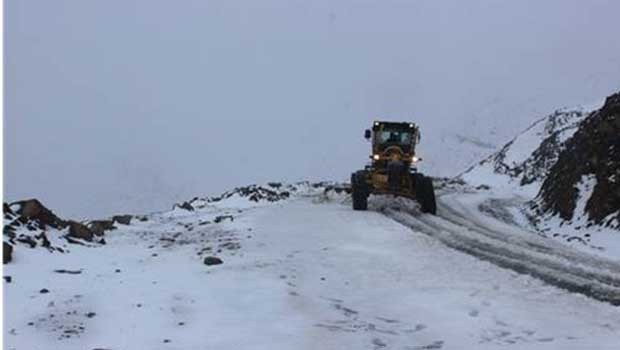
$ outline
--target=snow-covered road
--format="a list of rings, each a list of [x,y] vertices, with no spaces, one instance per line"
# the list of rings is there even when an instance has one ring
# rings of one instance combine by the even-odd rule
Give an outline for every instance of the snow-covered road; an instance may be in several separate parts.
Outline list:
[[[504,209],[503,220],[494,219],[491,215],[486,215],[478,209],[489,199],[477,192],[469,194],[457,192],[440,195],[438,201],[439,213],[438,217],[420,215],[416,205],[404,200],[386,201],[379,201],[379,210],[403,224],[417,231],[428,234],[450,247],[513,270],[535,276],[549,283],[565,289],[583,294],[616,305],[620,305],[620,258],[614,259],[576,250],[554,240],[539,236],[533,232],[529,232],[513,222],[509,212],[498,204],[493,215],[497,216]]]
[[[14,279],[5,285],[5,349],[440,349],[490,349],[510,347],[516,349],[617,349],[620,336],[620,308],[554,287],[448,247],[437,238],[411,229],[377,212],[354,212],[346,205],[332,202],[320,203],[314,198],[298,198],[253,208],[214,208],[191,212],[176,211],[152,216],[149,221],[106,234],[107,246],[92,248],[74,246],[69,254],[53,254],[40,250],[16,252],[15,262],[5,266],[5,273]],[[223,265],[205,266],[201,259],[212,253],[224,259]],[[213,223],[215,215],[232,214],[235,219]],[[57,269],[78,270],[78,274],[56,273]]]

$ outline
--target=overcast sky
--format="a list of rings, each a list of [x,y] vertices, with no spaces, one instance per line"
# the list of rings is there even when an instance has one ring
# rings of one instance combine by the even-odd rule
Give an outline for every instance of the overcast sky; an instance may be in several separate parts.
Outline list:
[[[427,172],[441,177],[455,174],[494,145],[498,146],[534,120],[556,108],[594,102],[620,88],[619,0],[422,1],[234,0],[137,0],[6,0],[5,5],[5,201],[37,196],[64,217],[98,217],[121,212],[139,213],[169,208],[174,201],[222,192],[234,186],[276,180],[346,179],[368,159],[369,146],[361,136],[374,118],[417,121],[420,125]],[[486,148],[460,143],[465,136],[489,144]]]

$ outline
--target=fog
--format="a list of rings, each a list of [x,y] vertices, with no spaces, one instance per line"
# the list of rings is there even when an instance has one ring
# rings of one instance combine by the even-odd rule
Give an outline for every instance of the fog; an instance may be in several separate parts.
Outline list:
[[[452,176],[535,120],[559,107],[596,102],[620,87],[620,45],[617,16],[620,2],[564,0],[544,1],[271,1],[54,0],[17,0],[5,2],[5,184],[5,201],[36,197],[64,217],[100,217],[116,213],[140,213],[170,208],[175,201],[216,194],[235,186],[270,181],[345,180],[368,159],[369,145],[361,136],[374,119],[417,121],[423,132],[421,151],[425,159],[424,171],[434,176]]]

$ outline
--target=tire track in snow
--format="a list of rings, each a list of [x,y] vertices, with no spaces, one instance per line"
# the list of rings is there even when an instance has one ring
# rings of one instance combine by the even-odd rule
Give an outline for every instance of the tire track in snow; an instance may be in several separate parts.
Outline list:
[[[399,200],[380,202],[375,208],[396,221],[415,230],[433,237],[449,247],[490,262],[498,266],[533,276],[547,283],[572,292],[579,293],[598,300],[620,306],[620,263],[577,251],[572,251],[556,242],[536,236],[528,232],[518,232],[518,228],[503,230],[485,224],[465,208],[448,204],[450,195],[441,195],[438,199],[438,217],[421,214],[414,203]]]

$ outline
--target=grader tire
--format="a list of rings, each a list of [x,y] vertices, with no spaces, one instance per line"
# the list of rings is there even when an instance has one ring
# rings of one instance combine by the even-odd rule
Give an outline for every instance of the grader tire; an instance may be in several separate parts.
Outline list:
[[[363,177],[363,174],[359,173],[355,173],[351,175],[352,197],[352,202],[353,210],[359,211],[363,211],[367,210],[368,204],[368,193],[367,186]]]
[[[433,183],[431,178],[419,174],[416,178],[416,198],[420,205],[422,213],[428,213],[436,216],[437,209]]]

